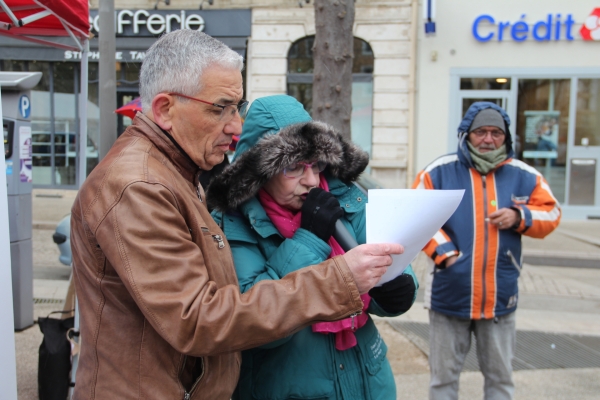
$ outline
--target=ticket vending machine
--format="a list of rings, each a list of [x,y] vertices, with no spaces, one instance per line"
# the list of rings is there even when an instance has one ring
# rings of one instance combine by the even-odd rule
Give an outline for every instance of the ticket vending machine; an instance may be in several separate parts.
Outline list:
[[[0,72],[1,93],[6,171],[7,191],[13,298],[14,324],[15,330],[21,330],[33,324],[33,268],[32,245],[32,146],[31,123],[31,95],[30,90],[37,85],[42,76],[42,72]]]

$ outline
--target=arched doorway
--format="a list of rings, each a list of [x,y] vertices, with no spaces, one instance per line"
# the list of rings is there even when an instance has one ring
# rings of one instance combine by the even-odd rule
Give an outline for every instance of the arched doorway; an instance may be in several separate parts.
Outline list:
[[[365,40],[354,37],[354,52],[352,86],[352,118],[351,122],[352,140],[371,155],[372,137],[373,84],[373,75],[374,55],[371,47]],[[315,36],[307,36],[293,43],[288,53],[287,93],[302,103],[307,111],[312,115],[312,94],[313,72],[314,66],[312,49]]]

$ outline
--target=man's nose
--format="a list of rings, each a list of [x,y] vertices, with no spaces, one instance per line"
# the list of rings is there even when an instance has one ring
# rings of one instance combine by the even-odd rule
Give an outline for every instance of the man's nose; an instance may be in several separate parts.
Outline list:
[[[232,119],[226,123],[224,127],[223,132],[228,135],[240,135],[242,131],[242,121],[240,115],[236,112]]]
[[[494,140],[491,132],[487,132],[484,137],[483,140],[489,143],[489,142],[493,142]]]

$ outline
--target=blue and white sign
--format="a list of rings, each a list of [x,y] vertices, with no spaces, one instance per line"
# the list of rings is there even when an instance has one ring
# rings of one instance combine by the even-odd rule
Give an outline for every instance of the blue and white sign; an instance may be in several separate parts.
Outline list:
[[[522,42],[530,38],[538,42],[559,41],[563,40],[570,41],[574,41],[573,28],[575,22],[571,13],[563,17],[561,14],[550,14],[544,19],[528,23],[526,14],[522,14],[517,20],[511,21],[497,21],[492,15],[484,14],[477,17],[474,21],[472,27],[472,34],[477,41],[482,42],[512,40],[518,42]]]
[[[19,102],[18,106],[20,115],[25,119],[28,119],[30,115],[31,111],[31,103],[29,97],[26,95],[22,95],[19,100]]]

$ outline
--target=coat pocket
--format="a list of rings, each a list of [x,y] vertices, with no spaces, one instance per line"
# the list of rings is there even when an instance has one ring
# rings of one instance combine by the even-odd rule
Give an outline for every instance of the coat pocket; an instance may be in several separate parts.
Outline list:
[[[520,275],[522,268],[521,264],[517,261],[510,249],[506,251],[506,255],[507,255],[509,259],[511,264],[516,268]]]
[[[307,327],[293,335],[289,341],[282,345],[272,349],[260,350],[251,350],[252,360],[248,361],[248,353],[245,353],[242,370],[243,374],[252,374],[252,393],[240,394],[240,399],[252,400],[329,399],[335,398],[335,380],[333,360],[330,356],[333,339],[332,335],[325,335],[318,333],[313,333],[311,328]],[[250,367],[251,371],[243,369]]]
[[[386,357],[388,348],[371,319],[370,318],[366,325],[357,331],[357,340],[361,355],[363,361],[368,373],[371,375],[375,375],[379,372]]]

